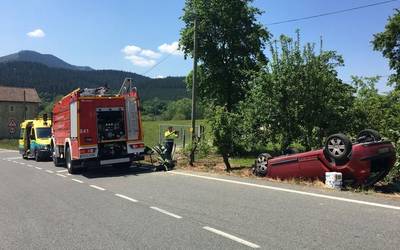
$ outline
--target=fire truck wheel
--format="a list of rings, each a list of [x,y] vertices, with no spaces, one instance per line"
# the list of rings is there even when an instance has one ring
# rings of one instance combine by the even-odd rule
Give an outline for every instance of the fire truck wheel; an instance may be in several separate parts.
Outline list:
[[[128,163],[123,163],[115,164],[114,167],[121,170],[127,170],[131,167],[132,163],[130,162]]]
[[[54,154],[52,157],[53,160],[54,166],[59,167],[65,166],[65,162],[64,160],[60,158],[55,156]]]
[[[79,170],[76,165],[76,162],[73,160],[72,159],[69,146],[67,148],[65,154],[66,163],[67,169],[70,174],[78,174],[79,172]]]

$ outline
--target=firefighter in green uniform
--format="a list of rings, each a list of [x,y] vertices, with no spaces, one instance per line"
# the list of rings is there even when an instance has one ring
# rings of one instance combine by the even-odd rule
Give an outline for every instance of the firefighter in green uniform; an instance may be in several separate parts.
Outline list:
[[[165,139],[166,157],[167,159],[172,160],[172,156],[171,155],[174,144],[174,139],[178,137],[178,132],[174,130],[172,126],[170,126],[166,132],[164,134]]]

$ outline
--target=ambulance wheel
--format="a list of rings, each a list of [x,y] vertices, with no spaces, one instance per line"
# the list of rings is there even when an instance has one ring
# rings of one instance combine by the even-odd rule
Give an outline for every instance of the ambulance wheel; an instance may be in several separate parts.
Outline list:
[[[38,152],[36,150],[35,155],[35,161],[38,162],[41,160],[41,159]]]
[[[72,160],[71,152],[69,147],[68,146],[65,153],[66,165],[67,169],[70,174],[78,174],[80,173],[80,169],[77,166],[77,165],[76,161]]]

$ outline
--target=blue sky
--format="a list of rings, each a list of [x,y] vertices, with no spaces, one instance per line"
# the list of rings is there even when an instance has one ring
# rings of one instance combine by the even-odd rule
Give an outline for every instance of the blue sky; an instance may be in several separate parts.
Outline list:
[[[135,72],[141,74],[149,70],[151,66],[168,56],[166,60],[146,74],[151,77],[187,74],[192,66],[191,60],[185,60],[175,48],[173,43],[179,39],[179,32],[183,25],[179,18],[182,14],[184,0],[171,0],[167,1],[155,0],[118,0],[114,1],[100,0],[28,0],[24,1],[12,0],[0,0],[0,56],[26,49],[35,50],[39,52],[53,54],[72,64],[92,67],[98,69],[117,69]],[[303,42],[318,42],[321,35],[324,40],[324,48],[335,50],[344,57],[345,66],[338,69],[340,77],[345,81],[349,81],[351,75],[373,76],[390,74],[387,61],[379,53],[372,50],[371,41],[373,34],[383,30],[389,16],[394,13],[394,8],[400,8],[400,1],[346,13],[302,21],[271,26],[266,25],[278,21],[307,16],[379,2],[380,0],[268,0],[255,0],[253,4],[266,12],[259,19],[275,37],[285,34],[293,36],[296,29],[300,29]],[[387,90],[383,79],[378,86],[381,91]]]

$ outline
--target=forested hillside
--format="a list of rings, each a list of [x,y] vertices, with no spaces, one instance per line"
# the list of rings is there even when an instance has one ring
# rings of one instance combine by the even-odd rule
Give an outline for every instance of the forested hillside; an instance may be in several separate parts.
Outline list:
[[[39,63],[25,62],[8,62],[6,63],[0,63],[0,85],[22,87],[32,87],[36,88],[42,98],[49,100],[53,97],[59,95],[64,95],[77,88],[94,87],[103,86],[107,84],[112,91],[118,91],[124,79],[128,77],[133,79],[143,101],[157,97],[162,100],[174,100],[189,96],[182,77],[170,77],[159,79],[154,79],[137,74],[128,72],[113,70],[96,70],[86,71],[57,68],[51,68]]]

